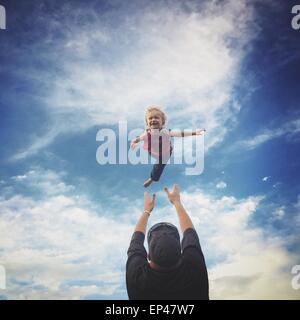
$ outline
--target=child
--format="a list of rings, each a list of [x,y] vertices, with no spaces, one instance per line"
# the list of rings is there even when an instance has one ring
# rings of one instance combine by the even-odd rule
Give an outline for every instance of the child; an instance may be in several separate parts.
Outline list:
[[[159,107],[155,106],[151,106],[146,109],[145,116],[145,123],[146,129],[142,135],[133,139],[131,143],[131,147],[133,150],[140,141],[144,141],[143,148],[148,151],[150,155],[157,159],[157,161],[154,165],[151,174],[150,178],[144,182],[144,188],[148,187],[154,181],[159,181],[161,175],[172,153],[171,137],[182,137],[194,135],[199,135],[203,134],[207,130],[203,129],[197,129],[196,131],[188,133],[181,131],[172,131],[164,128],[167,119],[165,114]]]

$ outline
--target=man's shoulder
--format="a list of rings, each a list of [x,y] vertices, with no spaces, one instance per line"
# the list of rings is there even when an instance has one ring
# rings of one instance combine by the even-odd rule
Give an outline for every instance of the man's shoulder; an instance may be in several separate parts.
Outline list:
[[[188,255],[190,257],[194,255],[202,255],[202,252],[200,243],[198,235],[195,229],[193,228],[189,228],[184,231],[182,242],[182,247],[183,257],[187,256]]]
[[[198,240],[199,240],[197,232],[195,229],[196,228],[190,227],[186,229],[183,233],[183,238],[188,237],[193,237],[197,239]]]

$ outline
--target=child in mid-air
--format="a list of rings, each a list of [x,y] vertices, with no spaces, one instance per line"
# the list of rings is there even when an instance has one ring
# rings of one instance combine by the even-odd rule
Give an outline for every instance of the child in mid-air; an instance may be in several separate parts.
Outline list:
[[[151,106],[146,109],[145,116],[145,123],[146,129],[143,134],[131,141],[131,147],[133,150],[140,141],[144,141],[143,148],[148,151],[150,155],[157,159],[157,161],[153,166],[150,178],[144,182],[144,187],[148,187],[154,181],[159,181],[161,175],[172,153],[172,149],[171,137],[182,137],[195,135],[199,135],[203,134],[207,130],[203,129],[198,129],[194,131],[188,132],[178,131],[174,131],[165,128],[166,120],[167,120],[166,115],[159,107],[155,106]]]

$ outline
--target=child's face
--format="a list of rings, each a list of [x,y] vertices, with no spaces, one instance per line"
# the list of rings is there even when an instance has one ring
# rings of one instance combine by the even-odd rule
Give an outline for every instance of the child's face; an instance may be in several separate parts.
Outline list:
[[[149,112],[147,116],[147,123],[151,130],[152,129],[161,129],[163,125],[163,119],[162,114],[158,111],[152,110],[154,111]]]

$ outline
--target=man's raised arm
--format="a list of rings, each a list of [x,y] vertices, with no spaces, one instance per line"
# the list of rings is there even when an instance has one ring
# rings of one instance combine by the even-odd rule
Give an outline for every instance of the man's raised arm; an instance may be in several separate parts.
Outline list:
[[[144,210],[136,225],[135,230],[135,231],[139,231],[145,234],[146,234],[146,229],[148,221],[148,219],[152,210],[153,210],[155,203],[155,199],[156,195],[154,194],[153,193],[151,201],[147,192],[145,192],[144,195]]]
[[[189,228],[194,228],[193,224],[189,216],[181,203],[180,198],[180,194],[179,187],[175,184],[173,187],[172,191],[170,191],[165,187],[164,189],[167,194],[168,198],[175,208],[178,216],[180,225],[182,232],[183,232]]]

